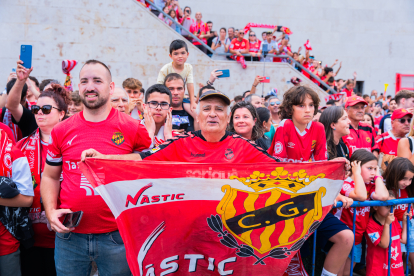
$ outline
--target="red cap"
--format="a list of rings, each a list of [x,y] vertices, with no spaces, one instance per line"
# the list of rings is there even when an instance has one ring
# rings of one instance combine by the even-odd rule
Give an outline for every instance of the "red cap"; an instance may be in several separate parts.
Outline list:
[[[364,103],[365,105],[369,105],[368,104],[362,97],[356,96],[353,96],[349,97],[345,105],[345,109],[346,108],[350,106],[353,106],[359,103]]]
[[[407,115],[409,115],[411,119],[412,116],[413,118],[413,114],[408,111],[407,109],[402,108],[400,109],[396,109],[393,113],[391,117],[391,120],[399,119]]]

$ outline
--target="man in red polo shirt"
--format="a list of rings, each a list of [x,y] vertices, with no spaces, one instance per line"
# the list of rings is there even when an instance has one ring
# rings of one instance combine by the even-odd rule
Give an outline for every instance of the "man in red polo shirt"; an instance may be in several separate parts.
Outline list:
[[[242,65],[243,69],[246,69],[247,65],[246,65],[244,56],[241,54],[245,54],[249,53],[250,47],[249,41],[248,40],[243,38],[244,36],[244,30],[242,27],[239,31],[239,36],[232,41],[229,50],[232,55],[231,58],[237,61]]]
[[[414,115],[407,110],[402,108],[403,109],[398,109],[394,111],[391,117],[391,121],[392,129],[376,137],[376,142],[378,145],[380,152],[384,153],[383,160],[388,155],[397,156],[397,152],[398,144],[399,140],[405,137],[408,132],[409,134],[410,128],[410,124],[413,116]]]
[[[125,248],[112,212],[99,194],[86,179],[79,169],[79,164],[82,151],[93,146],[102,152],[114,154],[125,154],[143,150],[149,147],[152,139],[143,125],[137,120],[111,107],[110,96],[113,92],[115,87],[110,71],[104,63],[94,60],[88,60],[80,71],[79,93],[84,105],[84,110],[55,126],[51,133],[47,154],[47,158],[41,182],[41,194],[47,217],[52,229],[56,232],[55,251],[55,260],[57,275],[87,275],[90,271],[91,263],[95,260],[101,275],[131,275],[127,262]],[[60,220],[65,214],[83,210],[83,215],[78,226],[69,228],[64,226]],[[63,182],[59,181],[63,171]]]
[[[349,118],[351,122],[350,127],[350,134],[343,137],[343,140],[347,146],[351,155],[355,150],[360,149],[365,149],[371,152],[378,157],[379,150],[378,146],[375,142],[375,132],[373,128],[367,124],[360,122],[364,120],[365,108],[368,103],[362,98],[358,96],[350,96],[345,104],[345,108],[348,114],[348,118]]]

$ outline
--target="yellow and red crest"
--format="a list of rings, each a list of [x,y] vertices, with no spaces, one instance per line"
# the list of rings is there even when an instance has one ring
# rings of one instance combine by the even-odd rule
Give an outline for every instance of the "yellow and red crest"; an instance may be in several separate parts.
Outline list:
[[[312,140],[312,143],[311,148],[314,149],[316,145],[316,140]]]
[[[255,191],[254,192],[233,188],[229,185],[222,186],[222,191],[226,193],[215,211],[220,214],[224,227],[236,238],[249,245],[262,254],[270,251],[275,248],[293,244],[305,236],[313,223],[322,218],[322,198],[326,193],[326,189],[322,187],[315,191],[302,193],[296,192],[305,187],[318,178],[324,178],[324,173],[316,176],[309,176],[304,169],[291,174],[285,171],[283,167],[278,167],[269,176],[259,172],[255,172],[247,178],[230,177],[230,179],[236,179]]]
[[[369,137],[366,137],[366,140],[368,143],[372,141],[371,140]]]
[[[119,146],[120,145],[124,142],[124,136],[122,132],[115,132],[112,137],[112,142]]]

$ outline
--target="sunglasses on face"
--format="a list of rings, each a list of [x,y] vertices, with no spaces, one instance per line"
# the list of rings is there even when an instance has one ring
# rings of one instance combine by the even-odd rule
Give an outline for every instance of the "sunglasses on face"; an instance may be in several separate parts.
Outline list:
[[[57,111],[61,111],[61,110],[57,108],[52,106],[53,105],[45,105],[42,107],[41,107],[37,105],[32,105],[31,108],[32,113],[34,114],[38,114],[39,110],[42,110],[42,113],[46,115],[51,113],[51,112],[53,108],[59,110]]]
[[[159,105],[163,110],[168,110],[170,105],[170,104],[166,102],[162,102],[160,103],[155,101],[151,101],[146,104],[148,104],[150,108],[154,109],[158,108]]]
[[[409,123],[411,123],[412,118],[407,118],[409,119],[395,119],[398,121],[403,124],[407,121]]]
[[[270,105],[273,106],[277,104],[278,105],[280,105],[280,102],[278,101],[276,102],[271,102]]]
[[[244,34],[244,32],[240,32],[239,30],[239,34]]]
[[[255,34],[250,34],[249,36],[253,37],[257,36]]]

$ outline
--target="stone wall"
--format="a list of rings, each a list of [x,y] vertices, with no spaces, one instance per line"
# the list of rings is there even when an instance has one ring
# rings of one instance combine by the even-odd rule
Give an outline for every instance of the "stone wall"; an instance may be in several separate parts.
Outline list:
[[[33,45],[33,75],[40,80],[47,78],[56,78],[63,82],[65,77],[61,69],[62,59],[76,59],[81,63],[73,70],[74,84],[78,85],[78,74],[83,62],[89,59],[99,59],[110,66],[115,83],[120,86],[123,80],[129,77],[137,78],[142,81],[145,88],[155,83],[159,69],[166,63],[170,62],[169,47],[171,41],[182,37],[144,8],[133,0],[100,0],[36,0],[0,0],[0,85],[5,86],[7,76],[16,65],[21,43]],[[248,67],[245,71],[234,61],[214,61],[189,43],[189,63],[193,65],[196,83],[205,83],[213,69],[230,69],[231,77],[227,79],[219,79],[214,86],[232,97],[250,89],[256,75],[263,75],[263,62],[248,63]],[[304,77],[288,64],[274,63],[266,63],[264,75],[270,76],[271,82],[264,85],[264,94],[276,87],[281,94],[292,86],[289,81],[292,76]],[[305,78],[305,83],[317,90],[322,99],[327,94]],[[262,87],[258,85],[258,93],[262,94]]]
[[[352,78],[353,72],[357,71],[358,79],[365,82],[364,93],[369,93],[373,88],[383,92],[385,82],[390,84],[388,91],[394,94],[395,90],[395,73],[414,74],[414,55],[411,49],[414,42],[414,1],[410,0],[354,0],[336,1],[314,0],[297,0],[293,1],[279,0],[246,1],[234,0],[211,0],[207,1],[191,0],[179,0],[181,6],[191,6],[194,16],[196,11],[201,11],[203,15],[203,21],[213,21],[215,31],[222,27],[227,27],[243,28],[249,22],[287,26],[292,29],[291,41],[292,47],[296,50],[309,39],[311,43],[315,57],[323,61],[323,65],[332,65],[336,58],[344,62],[338,77],[343,78]],[[256,29],[259,36],[264,29]]]

